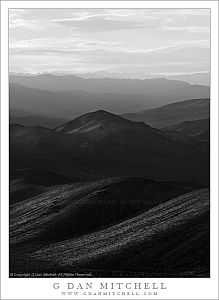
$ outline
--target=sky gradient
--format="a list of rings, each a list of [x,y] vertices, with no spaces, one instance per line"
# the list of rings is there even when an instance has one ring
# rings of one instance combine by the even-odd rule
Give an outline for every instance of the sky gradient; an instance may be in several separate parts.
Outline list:
[[[204,73],[210,71],[210,10],[206,9],[85,9],[9,9],[9,20],[10,72],[34,73],[41,72],[55,72],[86,73],[100,71],[127,73],[143,72],[154,75],[160,74],[164,76],[178,74]]]

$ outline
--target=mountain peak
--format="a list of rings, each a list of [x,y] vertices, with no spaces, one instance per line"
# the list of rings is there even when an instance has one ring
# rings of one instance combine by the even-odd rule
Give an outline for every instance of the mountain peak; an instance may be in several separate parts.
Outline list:
[[[105,116],[103,117],[110,116],[114,116],[116,115],[107,111],[103,110],[99,109],[101,110],[95,110],[97,111],[90,112],[86,114],[83,115],[87,115],[100,116]]]
[[[89,119],[93,120],[95,118],[109,120],[113,120],[122,121],[122,120],[126,122],[127,121],[118,115],[104,110],[96,110],[82,115],[77,118],[78,119]]]
[[[147,125],[139,122],[139,123],[135,122],[125,119],[118,115],[109,112],[104,110],[98,110],[96,111],[87,113],[76,118],[68,122],[63,124],[57,128],[56,127],[56,131],[67,134],[83,134],[87,133],[92,134],[95,132],[95,136],[98,135],[104,136],[112,132],[117,132],[121,130],[129,129],[135,127],[136,125],[140,127],[147,127]]]

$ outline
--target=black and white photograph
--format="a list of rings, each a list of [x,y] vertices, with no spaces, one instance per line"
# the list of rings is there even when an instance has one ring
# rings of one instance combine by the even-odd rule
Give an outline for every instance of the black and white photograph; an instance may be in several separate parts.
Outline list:
[[[10,4],[2,21],[8,19],[8,55],[6,80],[8,92],[8,104],[2,118],[8,122],[3,126],[8,129],[8,140],[2,140],[2,147],[7,146],[8,159],[2,155],[4,172],[2,171],[4,193],[1,202],[9,205],[3,211],[3,229],[7,233],[3,253],[9,256],[3,262],[8,282],[26,281],[21,299],[53,299],[40,296],[40,281],[43,285],[41,295],[47,281],[55,299],[59,299],[79,290],[77,300],[95,297],[93,284],[99,284],[106,293],[103,298],[115,296],[132,299],[176,299],[171,289],[170,279],[181,280],[197,289],[198,278],[209,282],[209,295],[215,293],[216,260],[211,255],[217,248],[217,239],[214,234],[218,201],[215,183],[217,179],[217,136],[211,133],[217,126],[217,102],[215,90],[215,72],[212,68],[212,44],[215,13],[207,4],[184,7],[157,5],[106,5],[73,4],[71,0],[62,7],[59,0],[50,5],[30,4],[24,0],[20,6]],[[119,294],[122,288],[137,294]],[[118,294],[109,294],[113,289],[117,289]],[[212,234],[216,245],[212,250]],[[36,294],[32,288],[35,281]],[[31,289],[33,298],[28,298]]]
[[[58,278],[73,275],[83,277],[210,277],[209,229],[209,176],[210,68],[210,9],[9,9],[9,65],[10,69],[9,86],[10,124],[10,277],[18,276],[23,273],[56,273]]]

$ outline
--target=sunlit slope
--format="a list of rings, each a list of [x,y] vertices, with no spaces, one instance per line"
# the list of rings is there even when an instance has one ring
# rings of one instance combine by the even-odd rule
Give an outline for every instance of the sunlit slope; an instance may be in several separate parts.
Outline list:
[[[36,195],[16,204],[11,204],[10,221],[10,241],[12,245],[22,243],[29,244],[33,241],[57,241],[89,232],[130,217],[144,210],[147,210],[178,195],[185,193],[190,190],[190,188],[171,185],[171,183],[159,182],[139,178],[117,177],[97,182],[92,182],[69,184],[41,188],[41,193],[37,191]]]
[[[59,268],[68,270],[81,268],[92,269],[156,272],[172,273],[183,272],[193,270],[201,271],[206,271],[209,258],[207,254],[209,250],[208,235],[209,237],[209,223],[208,219],[209,209],[209,195],[208,190],[200,190],[176,198],[153,208],[150,210],[131,219],[104,230],[87,235],[77,239],[69,240],[55,244],[40,250],[33,254],[32,257],[39,260],[48,260],[50,264],[55,265]]]
[[[208,276],[209,272],[209,193],[207,189],[202,189],[197,191],[190,192],[164,202],[160,198],[160,204],[153,203],[151,208],[141,210],[133,216],[128,215],[122,220],[118,207],[121,207],[121,203],[112,210],[110,206],[101,203],[102,197],[94,201],[93,206],[89,206],[89,212],[86,208],[83,215],[83,200],[87,207],[86,197],[81,201],[69,201],[73,204],[67,204],[68,211],[80,212],[80,220],[76,218],[77,212],[69,218],[66,210],[60,206],[62,202],[59,198],[60,207],[53,203],[48,210],[42,208],[43,203],[50,201],[45,199],[35,204],[31,201],[31,212],[28,208],[28,201],[21,212],[21,207],[17,206],[12,210],[11,235],[11,252],[18,262],[24,260],[19,253],[20,246],[23,254],[26,245],[26,250],[25,262],[22,268],[37,271],[49,271],[72,272],[80,270],[89,270],[99,276],[107,273],[114,274],[115,271],[124,272],[142,272],[150,277],[157,276],[165,277],[174,276]],[[75,219],[78,225],[83,224],[83,217],[90,226],[91,232],[87,234],[85,228],[83,230],[85,234],[79,234],[78,237],[73,237],[76,224],[69,222]],[[71,227],[66,236],[61,236],[58,228],[66,229],[68,227],[62,227],[64,219],[69,221],[65,224]],[[103,219],[115,215],[117,220],[105,224],[103,229]],[[101,222],[101,227],[96,227],[91,221],[99,215]],[[70,200],[65,194],[65,204]],[[52,232],[54,233],[49,241],[49,237]],[[37,216],[31,217],[32,212]],[[41,236],[39,240],[33,238]],[[48,234],[50,228],[54,229]],[[100,207],[97,205],[100,200]],[[103,210],[99,210],[101,206]],[[43,241],[43,233],[45,238]]]

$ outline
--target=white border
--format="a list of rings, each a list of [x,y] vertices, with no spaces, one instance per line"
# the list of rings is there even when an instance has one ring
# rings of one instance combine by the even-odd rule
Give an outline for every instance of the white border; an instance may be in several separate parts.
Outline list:
[[[218,87],[218,1],[57,1],[5,1],[1,3],[1,34],[2,38],[1,51],[1,126],[1,161],[2,165],[1,170],[1,248],[1,277],[2,299],[99,299],[189,299],[218,299],[218,192]],[[8,261],[9,257],[8,244],[8,226],[9,222],[8,215],[9,207],[8,200],[9,172],[8,168],[9,152],[8,141],[9,133],[8,126],[9,122],[8,109],[8,8],[210,8],[211,10],[211,278],[199,278],[191,279],[186,278],[164,279],[129,279],[86,279],[82,278],[70,279],[40,279],[32,278],[24,279],[8,278]],[[158,296],[134,296],[136,295],[124,296],[118,295],[105,297],[96,295],[90,296],[60,296],[62,295],[51,287],[56,281],[61,284],[65,282],[91,282],[92,280],[96,286],[100,282],[163,282],[167,287],[165,291],[158,292]]]

